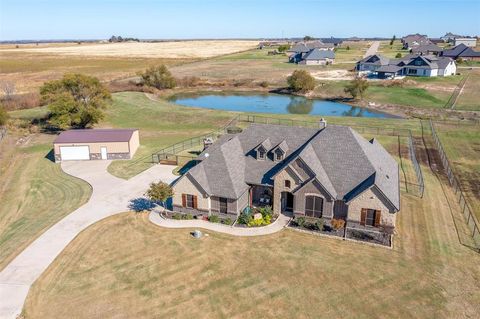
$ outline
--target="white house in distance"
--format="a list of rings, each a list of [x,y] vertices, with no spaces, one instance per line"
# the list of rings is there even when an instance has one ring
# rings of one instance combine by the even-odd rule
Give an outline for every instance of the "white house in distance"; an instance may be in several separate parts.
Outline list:
[[[368,76],[372,76],[383,79],[390,79],[401,78],[405,76],[420,76],[427,77],[456,75],[456,64],[453,59],[446,57],[439,57],[432,55],[408,55],[399,59],[392,59],[379,55],[371,55],[357,62],[356,69],[359,75]]]
[[[463,44],[468,47],[476,47],[477,43],[477,39],[474,37],[463,37],[459,38],[455,38],[454,41],[454,46],[459,46],[457,45]]]

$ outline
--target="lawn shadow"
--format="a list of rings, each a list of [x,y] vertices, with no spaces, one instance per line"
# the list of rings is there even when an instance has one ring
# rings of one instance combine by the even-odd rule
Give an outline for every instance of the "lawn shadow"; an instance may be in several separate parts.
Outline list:
[[[140,197],[141,198],[136,198],[131,200],[129,204],[128,208],[136,212],[141,212],[147,210],[151,210],[157,206],[158,205],[154,202],[146,198]]]
[[[55,163],[55,160],[54,149],[51,149],[44,157],[44,158],[49,160],[54,163]]]

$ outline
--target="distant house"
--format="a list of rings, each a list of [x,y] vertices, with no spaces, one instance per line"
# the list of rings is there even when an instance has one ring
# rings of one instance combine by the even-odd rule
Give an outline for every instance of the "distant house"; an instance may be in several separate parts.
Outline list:
[[[325,38],[321,39],[323,43],[327,44],[331,44],[335,46],[335,47],[339,46],[343,43],[343,39],[331,37],[332,38]]]
[[[411,49],[416,46],[430,44],[431,42],[426,35],[422,35],[417,33],[418,34],[413,34],[402,37],[401,41],[404,49]]]
[[[328,65],[333,63],[335,58],[335,54],[333,51],[327,50],[320,50],[316,48],[307,53],[302,57],[298,63],[298,64],[313,65]]]
[[[414,55],[412,54],[399,59],[392,59],[379,55],[371,55],[357,62],[356,69],[360,75],[373,76],[383,79],[393,79],[406,76],[422,76],[426,77],[443,76],[448,76],[456,74],[456,65],[454,60],[448,57],[439,57],[432,55]]]
[[[464,44],[461,44],[451,49],[445,50],[441,52],[441,56],[450,58],[456,60],[460,58],[464,60],[471,60],[480,61],[480,52],[478,52],[469,47]]]
[[[287,51],[289,54],[289,63],[295,63],[309,65],[322,65],[333,64],[335,57],[335,53],[333,52],[334,46],[333,44],[326,44],[321,41],[316,41],[302,42],[298,42]]]
[[[425,44],[414,46],[410,51],[411,53],[417,55],[438,55],[442,52],[442,48],[432,43],[427,43],[429,44]]]
[[[460,38],[455,38],[454,43],[455,47],[456,46],[463,44],[467,46],[468,47],[476,47],[477,43],[477,39],[474,37],[464,37]]]
[[[454,34],[450,32],[449,32],[440,38],[445,42],[448,43],[454,43],[454,42],[456,38],[460,38],[463,36],[456,34]]]

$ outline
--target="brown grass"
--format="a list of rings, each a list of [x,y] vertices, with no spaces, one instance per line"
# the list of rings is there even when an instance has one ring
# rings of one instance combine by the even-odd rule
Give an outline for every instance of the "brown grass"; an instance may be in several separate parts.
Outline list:
[[[459,244],[448,202],[437,180],[428,172],[426,179],[428,187],[424,200],[402,195],[402,210],[398,216],[398,226],[394,249],[390,250],[285,230],[274,235],[252,238],[240,238],[208,232],[210,236],[199,240],[192,239],[187,230],[173,230],[160,228],[148,222],[146,216],[128,213],[107,219],[91,227],[79,235],[52,264],[31,289],[24,310],[25,318],[52,318],[56,317],[89,318],[95,317],[110,318],[314,318],[473,318],[479,316],[480,284],[480,255]],[[454,212],[455,223],[461,221],[460,216]],[[450,200],[453,196],[447,189],[447,195]],[[460,232],[466,231],[460,223]]]

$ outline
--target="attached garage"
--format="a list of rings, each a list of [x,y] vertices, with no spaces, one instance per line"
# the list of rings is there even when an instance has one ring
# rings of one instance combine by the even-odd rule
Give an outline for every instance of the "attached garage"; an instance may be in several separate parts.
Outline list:
[[[70,130],[62,132],[54,141],[55,162],[65,161],[94,160],[131,159],[135,153],[139,146],[139,134],[137,129],[83,129],[79,130]]]

